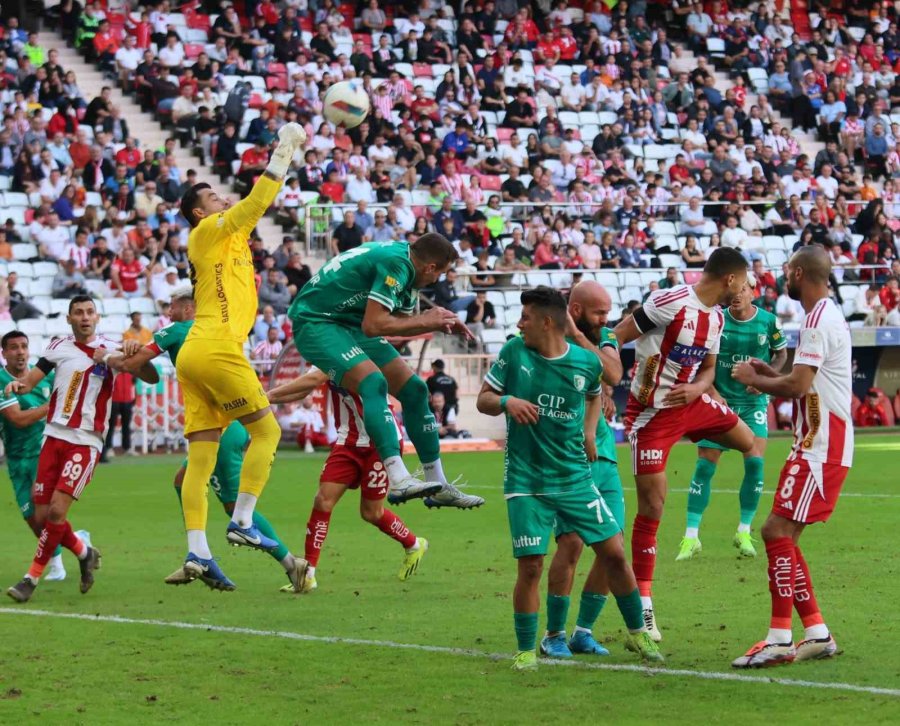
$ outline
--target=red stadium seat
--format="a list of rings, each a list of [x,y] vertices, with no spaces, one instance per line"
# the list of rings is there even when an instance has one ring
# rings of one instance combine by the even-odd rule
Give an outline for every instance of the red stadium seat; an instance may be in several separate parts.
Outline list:
[[[488,191],[500,191],[501,185],[500,177],[495,175],[491,175],[479,175],[478,177],[482,189]]]
[[[195,60],[200,54],[204,52],[204,46],[200,44],[189,43],[184,45],[185,57],[190,60]]]
[[[274,62],[268,64],[267,68],[267,72],[271,74],[282,75],[286,75],[287,71],[286,66],[281,63]]]
[[[508,142],[516,130],[512,129],[503,127],[498,127],[496,130],[498,140],[502,143]]]
[[[433,70],[431,65],[424,63],[413,63],[413,72],[415,77],[422,77],[433,78]]]
[[[268,90],[288,91],[288,78],[284,75],[266,75],[266,86]]]

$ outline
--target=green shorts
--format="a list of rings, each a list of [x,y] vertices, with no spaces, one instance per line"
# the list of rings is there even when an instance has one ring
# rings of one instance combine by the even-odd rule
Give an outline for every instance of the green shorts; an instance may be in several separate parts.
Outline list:
[[[34,507],[32,497],[32,490],[37,474],[39,457],[29,457],[25,458],[8,458],[8,472],[11,480],[15,498],[23,518],[30,518],[34,513]]]
[[[732,406],[732,408],[741,420],[748,425],[753,433],[754,437],[768,439],[768,402],[763,402],[743,405]],[[729,450],[729,448],[720,444],[705,439],[698,442],[698,447],[715,449],[723,451]]]
[[[380,369],[400,356],[397,350],[383,338],[371,338],[364,335],[361,330],[343,326],[335,323],[305,322],[294,328],[293,337],[297,349],[306,360],[328,374],[335,384],[340,385],[343,376],[356,365],[366,360],[370,360]]]
[[[624,529],[625,523],[625,504],[622,484],[617,463],[604,459],[599,459],[591,463],[592,479],[604,502],[611,512],[620,529]],[[554,535],[556,538],[573,530],[567,527],[564,520],[557,519],[554,530]]]
[[[512,496],[506,500],[514,558],[533,555],[546,555],[554,526],[558,526],[565,531],[575,533],[589,546],[609,539],[620,532],[621,528],[594,485],[590,484],[567,492],[557,494]]]
[[[214,471],[210,478],[209,484],[216,496],[222,504],[231,504],[235,502],[239,491],[244,449],[249,441],[249,435],[239,422],[233,422],[222,433]],[[184,460],[183,467],[187,467],[187,459]]]

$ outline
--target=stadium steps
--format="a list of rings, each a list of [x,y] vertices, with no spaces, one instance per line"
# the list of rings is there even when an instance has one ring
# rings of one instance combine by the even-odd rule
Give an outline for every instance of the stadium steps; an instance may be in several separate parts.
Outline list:
[[[127,120],[130,132],[140,143],[140,148],[162,149],[172,132],[163,129],[151,114],[143,112],[138,104],[107,79],[92,65],[86,62],[82,56],[60,39],[55,46],[59,53],[59,63],[64,68],[75,72],[79,87],[87,101],[99,95],[103,86],[110,86],[112,90],[112,103],[120,108],[123,117]],[[190,153],[190,149],[177,145],[174,154],[179,170],[184,174],[193,167],[198,173],[199,179],[208,182],[219,195],[236,201],[237,197],[226,184],[221,183],[217,174]],[[267,249],[273,250],[280,245],[284,233],[271,216],[266,215],[260,220],[257,229]],[[307,264],[316,268],[321,264],[321,260],[308,259]]]

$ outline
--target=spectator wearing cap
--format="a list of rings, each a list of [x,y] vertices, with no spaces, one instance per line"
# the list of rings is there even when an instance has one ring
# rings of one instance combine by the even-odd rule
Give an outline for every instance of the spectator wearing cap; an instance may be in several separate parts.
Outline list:
[[[184,283],[179,282],[178,270],[175,266],[171,266],[164,269],[163,273],[153,275],[150,285],[151,298],[159,303],[166,303],[171,302],[172,293]]]

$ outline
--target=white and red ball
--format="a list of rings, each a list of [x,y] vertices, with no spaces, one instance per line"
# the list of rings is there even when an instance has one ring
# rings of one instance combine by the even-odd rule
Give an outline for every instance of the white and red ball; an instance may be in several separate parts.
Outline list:
[[[325,94],[323,102],[323,112],[326,119],[333,124],[342,124],[346,128],[353,128],[360,125],[368,116],[370,108],[370,100],[361,83],[356,81],[340,81],[329,87]]]

